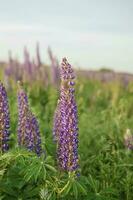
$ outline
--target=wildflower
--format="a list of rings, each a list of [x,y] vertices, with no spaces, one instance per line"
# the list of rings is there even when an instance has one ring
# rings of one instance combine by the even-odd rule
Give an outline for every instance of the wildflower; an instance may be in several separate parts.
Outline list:
[[[26,133],[25,131],[26,138],[25,136],[26,141],[26,145],[27,149],[30,149],[28,150],[32,151],[36,152],[37,155],[40,155],[41,151],[41,141],[39,127],[38,122],[35,116],[29,111],[28,115],[27,113],[26,128]]]
[[[9,109],[7,95],[5,88],[1,82],[0,83],[0,150],[3,152],[7,151],[9,147],[8,143],[9,139],[9,132],[10,124],[9,113]]]
[[[53,56],[52,50],[51,50],[49,46],[48,50],[48,54],[51,62],[51,76],[52,80],[51,80],[53,85],[55,86],[56,85],[57,86],[58,85],[59,77],[59,66],[57,58]]]
[[[37,153],[37,155],[40,155],[41,151],[41,141],[39,127],[38,122],[36,118],[32,113],[29,107],[27,94],[25,92],[19,82],[18,99],[18,110],[19,114],[18,131],[18,142],[20,146],[24,146],[25,147],[31,151],[33,151]]]
[[[40,50],[39,43],[37,41],[36,48],[36,53],[37,63],[38,69],[42,64],[40,54]]]
[[[31,78],[33,72],[32,71],[32,65],[30,59],[30,55],[26,47],[24,47],[24,67],[23,65],[24,69],[25,76],[29,76],[26,78]]]
[[[75,90],[74,87],[75,82],[72,80],[76,77],[75,76],[72,69],[70,64],[67,62],[66,58],[63,58],[61,66],[60,75],[61,73],[61,82],[60,97],[55,114],[54,123],[54,133],[53,133],[57,141],[57,150],[59,166],[64,170],[69,171],[75,171],[78,167],[78,125],[77,108],[74,95]]]

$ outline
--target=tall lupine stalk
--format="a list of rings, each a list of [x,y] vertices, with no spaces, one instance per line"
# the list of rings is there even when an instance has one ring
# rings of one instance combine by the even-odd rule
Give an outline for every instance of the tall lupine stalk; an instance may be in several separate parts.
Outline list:
[[[38,43],[37,41],[36,48],[36,74],[34,74],[39,76],[36,76],[37,81],[40,80],[46,85],[44,86],[48,86],[49,82],[48,77],[48,73],[46,68],[43,64],[41,60],[40,51],[39,41]]]
[[[5,88],[1,82],[0,83],[0,151],[3,152],[7,151],[9,147],[8,143],[9,139],[9,130],[10,126],[9,122],[10,124],[9,113],[9,109],[7,95]]]
[[[52,81],[51,79],[53,85],[57,85],[59,80],[59,67],[58,60],[54,57],[51,48],[50,50],[50,46],[48,49],[48,53],[51,63],[51,77]]]
[[[5,75],[7,76],[11,76],[11,75],[13,71],[13,63],[12,52],[10,51],[8,51],[8,65],[5,70]]]
[[[18,60],[17,58],[13,60],[13,67],[14,73],[13,71],[14,77],[14,79],[17,83],[18,80],[22,80],[22,72],[21,65]]]
[[[36,48],[36,55],[37,63],[37,67],[40,67],[42,64],[40,54],[40,47],[38,42],[37,41]]]
[[[26,47],[24,47],[24,75],[25,77],[23,78],[27,78],[30,79],[32,75],[32,67],[30,59],[30,55]],[[27,76],[29,77],[26,77]]]
[[[38,122],[36,118],[32,113],[29,107],[27,94],[26,93],[23,89],[20,83],[18,83],[18,110],[19,114],[18,129],[18,142],[19,146],[23,146],[27,148],[28,150],[36,152],[37,155],[39,156],[41,153],[41,143],[40,132]]]
[[[9,51],[8,54],[8,63],[6,67],[5,65],[4,76],[4,80],[6,88],[9,89],[11,88],[9,79],[10,79],[11,76],[13,71],[13,61],[11,51]]]
[[[75,77],[73,70],[71,66],[67,61],[66,58],[63,58],[60,71],[61,77],[61,81],[60,96],[55,113],[54,122],[54,126],[53,131],[54,137],[57,142],[57,152],[58,162],[61,169],[69,172],[77,170],[78,166],[78,125],[77,108],[74,95],[75,90],[74,89],[74,84],[75,84],[73,80]]]
[[[39,72],[40,68],[36,63],[33,57],[31,64],[31,70],[32,68],[31,72],[32,70],[32,75],[30,76],[32,76],[30,81],[35,81],[40,80],[39,77],[40,79]]]
[[[8,53],[8,62],[6,67],[5,68],[5,82],[7,86],[8,89],[12,88],[11,87],[10,81],[14,80],[15,82],[19,80],[22,80],[22,72],[21,65],[18,60],[16,57],[16,59],[12,58],[12,53],[10,50]]]

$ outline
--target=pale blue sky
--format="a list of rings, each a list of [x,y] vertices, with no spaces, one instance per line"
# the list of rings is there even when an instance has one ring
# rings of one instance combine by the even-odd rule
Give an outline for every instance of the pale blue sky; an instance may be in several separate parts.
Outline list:
[[[47,53],[47,46],[50,45],[53,50],[55,55],[60,59],[65,56],[73,64],[81,67],[95,69],[105,65],[116,70],[133,72],[133,0],[60,0],[0,0],[0,59],[7,59],[7,53],[10,48],[13,52],[13,55],[22,59],[23,46],[27,45],[33,57],[34,53],[36,40],[40,42],[42,60],[47,62],[48,58]]]

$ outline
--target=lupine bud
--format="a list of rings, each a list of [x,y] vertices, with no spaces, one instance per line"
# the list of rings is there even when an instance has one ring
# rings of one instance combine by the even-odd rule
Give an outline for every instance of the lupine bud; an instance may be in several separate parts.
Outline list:
[[[8,143],[9,137],[9,130],[10,126],[9,121],[10,123],[9,114],[9,108],[8,104],[7,95],[5,88],[1,82],[0,83],[0,151],[3,152],[7,151],[9,147]]]
[[[124,143],[126,147],[127,148],[131,150],[133,150],[133,133],[132,135],[130,129],[127,129],[125,134],[124,137]]]
[[[36,152],[38,156],[39,155],[41,154],[41,141],[39,127],[36,117],[34,116],[30,110],[28,102],[28,98],[27,95],[20,85],[19,84],[18,97],[18,110],[19,114],[18,131],[18,144],[21,146],[23,146],[30,150]]]
[[[60,73],[61,73],[61,84],[60,97],[57,108],[54,121],[54,134],[57,141],[58,153],[57,151],[58,157],[59,165],[63,170],[70,171],[75,171],[78,167],[78,125],[77,112],[77,108],[74,95],[74,83],[73,78],[74,80],[75,76],[72,69],[70,64],[67,61],[65,57],[62,61]]]

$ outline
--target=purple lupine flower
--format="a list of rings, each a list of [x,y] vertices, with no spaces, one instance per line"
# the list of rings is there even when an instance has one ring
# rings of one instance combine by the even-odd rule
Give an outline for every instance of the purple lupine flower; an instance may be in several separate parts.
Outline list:
[[[124,137],[124,143],[126,148],[132,150],[133,150],[133,133],[132,135],[130,129],[127,129],[125,134]]]
[[[51,48],[50,50],[50,46],[48,49],[48,53],[51,63],[51,77],[52,81],[51,79],[52,83],[52,84],[57,85],[58,84],[59,76],[59,67],[58,60],[54,57]]]
[[[12,56],[12,52],[10,50],[8,53],[8,64],[5,68],[5,77],[7,84],[7,86],[10,88],[11,87],[9,82],[11,81],[9,79],[11,78],[16,81],[21,80],[22,78],[22,72],[20,66],[21,66],[17,58],[15,60]]]
[[[74,83],[73,79],[75,78],[71,65],[67,62],[66,58],[63,58],[61,66],[60,75],[61,73],[61,84],[60,97],[55,114],[54,125],[53,134],[57,141],[57,153],[59,165],[61,169],[68,171],[75,171],[78,167],[78,125],[77,108],[74,95]]]
[[[31,75],[32,71],[31,66],[30,55],[26,47],[24,47],[24,65],[25,69],[29,76]]]
[[[8,58],[9,62],[8,60],[8,66],[6,66],[5,71],[5,75],[7,76],[11,76],[13,69],[13,64],[12,53],[10,50],[8,53]]]
[[[40,52],[39,43],[37,41],[36,48],[36,53],[37,63],[37,67],[40,67],[42,63],[41,61]]]
[[[13,72],[13,61],[11,51],[9,51],[8,54],[8,63],[5,67],[4,74],[4,79],[5,85],[7,89],[11,89],[10,81],[9,80]]]
[[[41,153],[41,141],[40,134],[39,125],[37,120],[35,116],[29,111],[27,116],[26,125],[26,133],[25,131],[26,139],[25,137],[26,141],[26,145],[29,150],[32,151],[37,152],[35,153],[39,156]]]
[[[28,100],[27,94],[25,92],[22,88],[20,84],[20,83],[19,81],[18,97],[18,112],[19,114],[18,119],[19,117],[18,126],[18,144],[21,145],[25,145],[26,141],[25,140],[26,127],[27,115],[29,109]]]
[[[38,122],[36,118],[32,113],[30,110],[28,102],[28,98],[27,95],[20,84],[19,82],[18,99],[18,110],[19,114],[18,131],[18,144],[21,146],[23,146],[32,151],[37,152],[35,153],[39,156],[41,153],[41,143],[40,132]]]
[[[10,125],[9,112],[9,108],[8,104],[7,95],[5,88],[1,82],[0,83],[0,151],[4,152],[8,150],[9,146],[8,144],[9,138],[9,131]]]

